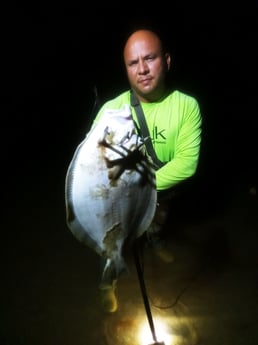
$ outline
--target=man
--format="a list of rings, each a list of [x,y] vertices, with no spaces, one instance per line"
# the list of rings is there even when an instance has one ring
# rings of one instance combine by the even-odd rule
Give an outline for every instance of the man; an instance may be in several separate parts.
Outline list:
[[[158,159],[165,164],[156,170],[156,187],[158,194],[157,210],[152,225],[147,233],[150,241],[156,244],[157,252],[163,260],[169,262],[173,261],[173,256],[160,245],[159,234],[166,219],[169,206],[169,201],[175,187],[195,174],[198,166],[201,140],[201,117],[199,105],[195,98],[178,90],[171,90],[168,85],[167,80],[168,73],[171,67],[171,54],[165,50],[161,39],[155,32],[148,29],[141,29],[133,32],[128,38],[124,46],[123,57],[129,83],[131,89],[122,93],[115,98],[105,103],[100,110],[95,119],[93,125],[98,122],[105,109],[120,109],[126,104],[130,104],[131,92],[139,101],[143,110],[154,149]],[[102,299],[106,311],[113,312],[117,310],[117,302],[115,294],[115,281],[113,286],[106,286],[102,288]],[[133,118],[140,127],[134,108],[132,107]]]

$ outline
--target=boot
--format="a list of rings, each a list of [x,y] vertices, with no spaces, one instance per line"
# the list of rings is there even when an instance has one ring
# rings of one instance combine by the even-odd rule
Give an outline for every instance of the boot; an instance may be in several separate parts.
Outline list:
[[[99,286],[101,302],[102,306],[104,311],[108,313],[113,313],[117,311],[118,305],[116,295],[115,296],[116,281],[114,281],[112,285],[101,285]]]

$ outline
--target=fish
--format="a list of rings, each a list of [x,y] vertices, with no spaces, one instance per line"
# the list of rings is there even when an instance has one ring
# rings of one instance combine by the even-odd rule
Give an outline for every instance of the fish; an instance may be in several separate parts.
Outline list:
[[[128,272],[128,266],[125,259],[125,248],[131,247],[135,240],[145,233],[151,224],[156,210],[157,198],[155,170],[151,161],[146,153],[145,139],[140,136],[132,116],[130,106],[126,104],[122,109],[106,109],[97,124],[93,126],[76,148],[67,170],[65,181],[65,194],[66,222],[68,227],[77,240],[94,250],[98,255],[105,259],[105,263],[101,278],[101,285],[109,285],[120,277],[124,272]]]

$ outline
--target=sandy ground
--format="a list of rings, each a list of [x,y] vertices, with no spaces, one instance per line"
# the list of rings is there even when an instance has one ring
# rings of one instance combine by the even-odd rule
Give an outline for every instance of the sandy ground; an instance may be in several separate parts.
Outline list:
[[[63,189],[64,173],[59,171],[54,174],[43,174],[26,190],[18,182],[15,189],[16,198],[14,202],[11,192],[6,193],[4,211],[1,218],[2,237],[1,244],[1,282],[0,345],[140,345],[138,338],[140,324],[147,319],[133,258],[128,256],[129,274],[121,278],[117,287],[119,307],[115,314],[107,315],[102,312],[97,288],[100,271],[99,257],[89,248],[85,248],[75,239],[66,226]],[[143,252],[144,277],[154,321],[160,318],[167,325],[169,334],[173,339],[172,345],[256,345],[258,341],[257,323],[258,319],[258,271],[257,238],[258,240],[257,196],[249,194],[247,188],[237,188],[222,208],[216,211],[215,202],[206,205],[209,212],[200,212],[194,218],[186,209],[185,214],[171,213],[168,229],[167,243],[175,257],[175,261],[170,264],[163,263],[154,254],[151,249],[147,248]]]

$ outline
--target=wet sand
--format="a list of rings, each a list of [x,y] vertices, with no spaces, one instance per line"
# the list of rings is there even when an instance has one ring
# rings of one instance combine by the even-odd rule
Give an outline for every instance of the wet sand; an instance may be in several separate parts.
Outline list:
[[[109,315],[102,312],[97,286],[100,273],[100,258],[90,249],[78,243],[66,226],[63,193],[64,170],[56,168],[54,174],[48,173],[38,176],[37,185],[31,184],[25,194],[22,186],[16,188],[16,192],[19,197],[13,202],[11,193],[6,193],[6,202],[1,221],[2,234],[1,249],[1,280],[0,345],[117,345],[138,345],[139,324],[147,319],[133,258],[128,255],[129,274],[121,277],[117,287],[117,294],[119,305],[117,313]],[[175,257],[175,261],[169,265],[159,260],[150,248],[145,248],[143,253],[144,277],[154,321],[158,317],[166,323],[170,333],[174,338],[174,345],[255,345],[258,341],[257,323],[258,317],[258,278],[257,271],[258,259],[256,247],[258,236],[257,197],[249,194],[246,187],[235,190],[224,207],[218,213],[215,209],[205,213],[199,210],[196,217],[181,215],[174,218],[172,212],[167,231],[167,245]]]

